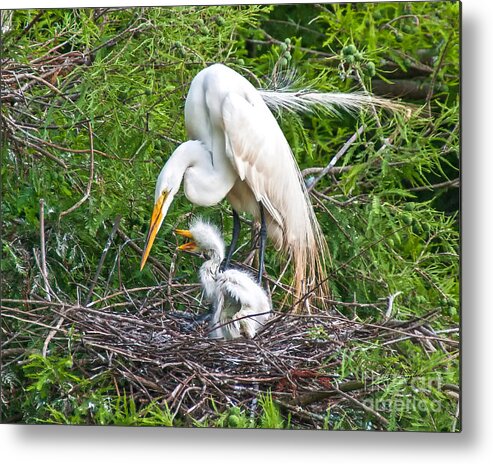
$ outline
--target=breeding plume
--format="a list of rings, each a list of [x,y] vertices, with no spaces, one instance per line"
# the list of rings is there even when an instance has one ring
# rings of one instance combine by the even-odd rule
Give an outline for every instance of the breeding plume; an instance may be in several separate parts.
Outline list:
[[[264,325],[271,313],[271,303],[266,293],[260,285],[256,283],[248,273],[235,269],[219,270],[225,255],[225,246],[219,230],[214,226],[199,219],[193,222],[189,230],[175,230],[177,234],[187,237],[190,241],[178,247],[179,250],[196,251],[201,250],[210,258],[201,266],[199,274],[205,297],[211,303],[213,307],[209,333],[209,338],[220,339],[232,339],[239,338],[242,334],[249,338],[253,338]]]
[[[189,201],[200,206],[214,206],[226,198],[233,207],[233,235],[226,259],[226,268],[236,245],[240,223],[238,213],[247,212],[261,225],[260,246],[259,282],[262,275],[266,234],[276,247],[290,257],[294,265],[293,280],[297,296],[317,283],[325,281],[324,258],[327,246],[314,213],[300,172],[289,145],[269,107],[303,112],[320,109],[352,111],[369,105],[392,106],[388,101],[362,94],[321,93],[301,91],[289,92],[260,91],[238,73],[221,64],[214,64],[198,73],[192,82],[185,104],[185,125],[190,140],[178,146],[159,174],[155,192],[155,203],[141,264],[141,270],[146,261],[157,233],[177,192],[183,183],[185,194]],[[316,288],[323,297],[326,288],[324,283]]]

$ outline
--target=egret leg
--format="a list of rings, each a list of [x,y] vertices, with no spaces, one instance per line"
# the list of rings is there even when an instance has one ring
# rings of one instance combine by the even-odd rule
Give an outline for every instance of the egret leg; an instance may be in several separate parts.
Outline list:
[[[263,205],[259,202],[261,225],[260,230],[259,253],[259,265],[258,276],[257,280],[260,285],[262,283],[262,279],[264,268],[264,259],[266,243],[267,235],[267,229],[266,225]]]
[[[237,242],[239,235],[241,226],[240,223],[240,219],[238,214],[233,208],[233,224],[232,239],[225,258],[222,262],[220,268],[220,272],[223,272],[224,270],[229,268],[231,259],[234,251],[235,251]]]

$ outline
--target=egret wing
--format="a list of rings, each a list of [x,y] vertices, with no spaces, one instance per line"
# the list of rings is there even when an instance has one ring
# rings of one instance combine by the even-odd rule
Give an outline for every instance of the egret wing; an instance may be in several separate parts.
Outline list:
[[[234,94],[228,94],[223,103],[222,110],[224,125],[226,155],[231,161],[241,179],[246,182],[254,194],[257,201],[261,202],[276,222],[284,229],[287,224],[291,227],[306,227],[308,213],[305,196],[301,184],[299,171],[290,148],[276,120],[261,98],[249,98]],[[298,231],[292,231],[296,236]]]
[[[218,275],[217,280],[217,286],[216,291],[222,295],[226,306],[230,309],[227,315],[231,318],[243,305],[252,305],[257,289],[261,291],[261,290],[251,279],[249,275],[233,269],[230,269]]]

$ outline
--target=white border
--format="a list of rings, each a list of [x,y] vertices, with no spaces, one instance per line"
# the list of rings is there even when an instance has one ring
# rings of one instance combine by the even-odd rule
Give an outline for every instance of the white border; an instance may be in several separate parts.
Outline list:
[[[492,228],[489,220],[493,215],[491,188],[493,172],[491,151],[493,74],[491,64],[493,60],[493,2],[486,0],[463,0],[463,66],[462,239],[463,382],[463,433],[454,434],[288,431],[189,429],[60,427],[0,425],[0,452],[2,457],[39,464],[65,462],[86,464],[95,460],[110,463],[123,458],[123,462],[168,462],[179,458],[181,462],[221,461],[282,463],[294,461],[303,464],[320,462],[337,463],[430,463],[439,464],[489,462],[493,453],[492,367],[491,346],[493,323],[490,289],[493,283]],[[86,6],[157,6],[183,4],[258,3],[263,2],[163,1],[121,1],[109,0],[69,1],[51,0],[39,1],[17,0],[4,8],[52,8]],[[296,1],[281,1],[275,3],[296,3]]]

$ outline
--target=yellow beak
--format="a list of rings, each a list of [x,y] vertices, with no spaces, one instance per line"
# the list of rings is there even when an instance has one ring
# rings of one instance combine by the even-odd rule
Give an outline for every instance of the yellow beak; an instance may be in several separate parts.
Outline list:
[[[175,234],[191,239],[193,239],[193,235],[192,234],[189,230],[175,229]]]
[[[178,235],[185,237],[192,240],[188,242],[177,247],[177,249],[181,251],[185,251],[194,252],[198,250],[198,246],[197,245],[193,240],[193,236],[191,232],[189,230],[175,229],[175,233]]]
[[[151,218],[150,225],[142,257],[140,268],[141,272],[148,258],[151,249],[158,231],[161,225],[163,217],[162,208],[165,200],[169,193],[165,191],[161,195],[155,205],[153,211]]]

